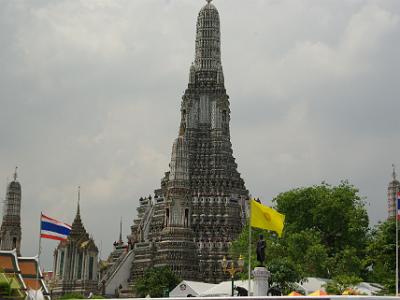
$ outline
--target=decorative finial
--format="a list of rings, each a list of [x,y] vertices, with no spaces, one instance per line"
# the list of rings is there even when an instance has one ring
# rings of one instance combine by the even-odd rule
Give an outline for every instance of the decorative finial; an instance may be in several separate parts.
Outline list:
[[[122,242],[122,218],[121,216],[120,223],[120,230],[119,237],[119,241]]]
[[[14,175],[14,181],[18,180],[17,179],[17,171],[18,167],[16,165]]]
[[[77,210],[77,214],[80,215],[80,186],[78,186],[78,197]]]
[[[206,0],[208,4],[213,0]]]
[[[392,174],[393,180],[396,180],[396,175],[395,164],[392,164],[393,171]]]

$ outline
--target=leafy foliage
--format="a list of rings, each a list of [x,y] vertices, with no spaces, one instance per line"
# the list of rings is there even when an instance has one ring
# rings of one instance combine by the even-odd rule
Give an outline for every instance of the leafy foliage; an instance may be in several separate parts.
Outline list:
[[[282,291],[287,292],[293,287],[293,283],[308,277],[315,277],[334,278],[345,275],[347,279],[363,278],[368,274],[365,262],[365,255],[368,242],[368,217],[363,201],[358,194],[358,190],[346,181],[337,186],[331,186],[324,183],[316,186],[294,189],[278,195],[273,201],[277,210],[286,216],[283,238],[279,238],[272,232],[263,232],[267,242],[266,255],[266,263],[271,272],[272,280],[271,284],[279,287]],[[247,225],[237,240],[233,242],[229,252],[233,256],[244,254],[247,265],[248,231]],[[252,248],[255,249],[256,241],[261,230],[253,229],[252,240]],[[251,254],[251,264],[253,268],[256,264],[254,249]]]
[[[299,282],[302,278],[298,268],[288,257],[279,257],[269,260],[268,268],[271,273],[271,280],[270,285],[278,288],[285,295],[296,289],[295,282]]]
[[[149,295],[152,297],[164,297],[164,290],[168,289],[170,291],[181,281],[172,271],[169,267],[156,267],[147,269],[142,277],[135,281],[134,290],[138,297],[145,297]]]
[[[368,281],[374,282],[382,284],[385,288],[384,294],[395,294],[395,278],[396,262],[395,258],[396,248],[396,220],[393,218],[379,224],[372,230],[370,242],[367,249],[366,265],[372,270],[368,275]]]
[[[289,256],[302,270],[306,276],[331,278],[340,275],[364,276],[365,272],[363,260],[368,239],[368,216],[362,200],[358,195],[358,190],[345,181],[336,187],[324,183],[317,186],[295,189],[279,195],[273,201],[276,205],[276,209],[286,215],[286,228],[283,244],[287,244]]]
[[[324,183],[318,186],[295,189],[278,195],[273,201],[276,205],[277,210],[286,215],[286,233],[292,233],[301,232],[305,230],[312,230],[318,233],[322,243],[327,246],[329,257],[349,247],[361,251],[365,248],[366,236],[368,229],[368,216],[363,202],[358,195],[358,190],[347,182],[345,181],[338,186],[333,187]]]

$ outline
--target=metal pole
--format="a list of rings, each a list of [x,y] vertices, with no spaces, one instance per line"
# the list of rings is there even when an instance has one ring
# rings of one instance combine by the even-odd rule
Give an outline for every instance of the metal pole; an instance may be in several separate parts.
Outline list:
[[[251,201],[253,201],[254,200],[250,199],[249,208],[249,219],[248,224],[249,228],[248,253],[248,294],[250,297],[251,293],[251,247],[252,239],[251,232],[252,234],[251,225]]]
[[[399,260],[398,253],[398,228],[399,210],[399,199],[400,193],[397,193],[397,195],[395,195],[396,207],[396,216],[395,214],[396,222],[396,296],[398,296],[399,282],[399,271],[398,264]]]
[[[41,239],[42,221],[42,211],[40,214],[40,223],[39,240],[38,253],[37,266],[36,275],[36,279],[39,285],[39,281],[40,263],[41,245]],[[38,288],[35,292],[36,296],[35,297],[37,300],[37,296]]]
[[[231,295],[233,298],[234,294],[234,275],[231,275],[231,286],[232,284],[231,291]]]

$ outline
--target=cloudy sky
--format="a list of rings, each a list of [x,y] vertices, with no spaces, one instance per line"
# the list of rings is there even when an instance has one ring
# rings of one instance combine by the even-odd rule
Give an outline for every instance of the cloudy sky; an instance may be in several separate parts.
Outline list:
[[[37,249],[40,211],[63,221],[72,222],[76,209],[78,184],[82,186],[81,212],[85,227],[94,237],[105,258],[118,234],[120,216],[123,220],[123,232],[126,237],[135,214],[139,196],[148,195],[159,186],[161,177],[168,167],[172,143],[178,132],[180,99],[187,84],[189,67],[194,56],[195,23],[198,11],[205,2],[201,0],[81,0],[58,0],[14,1],[0,0],[0,192],[4,195],[15,166],[19,166],[19,177],[23,188],[22,221],[23,232],[22,251],[23,255],[35,255]],[[326,0],[214,0],[221,16],[222,32],[222,56],[227,90],[231,101],[231,131],[234,154],[247,187],[252,193],[268,202],[279,193],[295,187],[317,184],[324,181],[335,185],[345,178],[359,188],[366,201],[372,225],[386,218],[386,189],[390,179],[392,162],[400,165],[399,115],[400,111],[399,57],[400,49],[400,0]],[[55,242],[44,240],[43,245],[43,264],[50,269]]]

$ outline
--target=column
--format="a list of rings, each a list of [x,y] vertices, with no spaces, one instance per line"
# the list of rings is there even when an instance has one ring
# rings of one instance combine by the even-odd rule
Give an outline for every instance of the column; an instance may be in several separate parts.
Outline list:
[[[254,280],[253,291],[253,296],[267,296],[268,292],[268,280],[270,276],[270,272],[264,267],[255,267],[253,271]]]
[[[87,280],[87,273],[86,268],[87,262],[86,264],[87,260],[87,257],[86,252],[87,251],[83,252],[83,261],[82,265],[83,263],[82,270],[82,278],[83,280]]]

